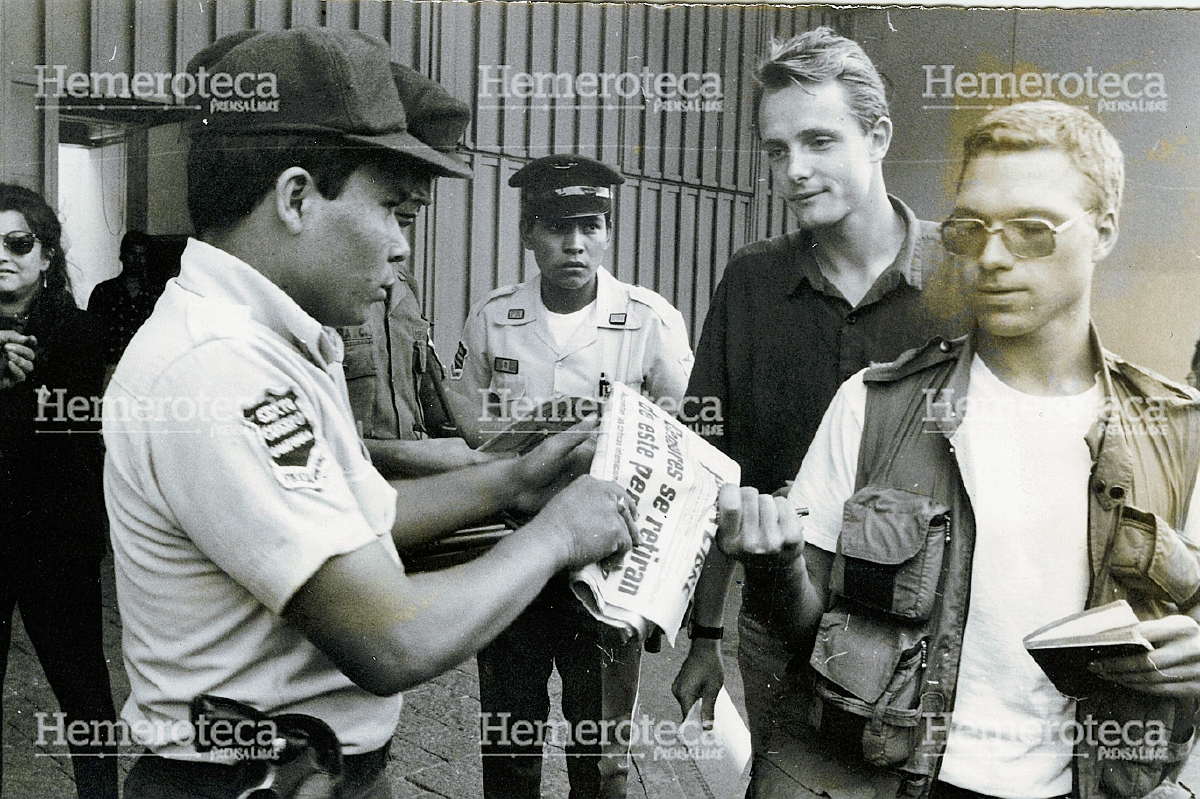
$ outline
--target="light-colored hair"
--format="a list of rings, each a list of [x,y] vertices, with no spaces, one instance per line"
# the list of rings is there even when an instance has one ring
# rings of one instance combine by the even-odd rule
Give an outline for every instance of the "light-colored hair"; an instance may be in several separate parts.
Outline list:
[[[965,138],[963,160],[959,178],[960,188],[963,174],[971,161],[986,153],[1026,152],[1047,148],[1065,153],[1076,167],[1093,185],[1096,191],[1095,201],[1088,209],[1101,213],[1108,211],[1119,213],[1122,201],[1124,182],[1124,158],[1118,142],[1101,123],[1085,110],[1052,100],[1019,103],[994,110],[968,131]]]
[[[885,85],[874,65],[858,43],[837,34],[829,27],[820,27],[787,39],[774,39],[770,46],[769,56],[760,62],[755,73],[754,100],[754,118],[757,119],[762,98],[765,94],[795,85],[812,85],[837,80],[844,89],[848,105],[864,133],[869,132],[880,118],[889,115]]]

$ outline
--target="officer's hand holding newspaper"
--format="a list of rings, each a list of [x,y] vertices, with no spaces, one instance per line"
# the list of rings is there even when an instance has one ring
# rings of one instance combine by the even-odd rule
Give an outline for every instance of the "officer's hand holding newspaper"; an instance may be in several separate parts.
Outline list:
[[[762,497],[753,489],[738,489],[740,470],[737,464],[646,398],[618,383],[607,402],[590,474],[625,487],[637,508],[638,543],[615,566],[592,564],[572,575],[572,589],[595,617],[632,635],[646,636],[653,624],[661,628],[673,646],[708,552],[717,535],[718,523],[735,528],[736,541],[746,541],[756,552],[796,545],[800,532],[790,503],[784,498]],[[718,494],[724,499],[718,511]]]
[[[510,505],[517,516],[531,517],[562,489],[573,482],[578,476],[587,474],[595,452],[595,432],[599,425],[598,418],[592,416],[555,435],[545,437],[540,445],[515,460],[512,465],[514,471],[512,482],[515,492]]]

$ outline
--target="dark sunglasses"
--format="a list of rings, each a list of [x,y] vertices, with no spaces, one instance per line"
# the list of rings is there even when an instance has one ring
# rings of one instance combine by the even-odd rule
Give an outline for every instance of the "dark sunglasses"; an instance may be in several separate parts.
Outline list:
[[[993,223],[990,227],[982,220],[971,218],[951,218],[942,223],[939,229],[943,246],[951,253],[977,259],[981,256],[991,235],[999,233],[1006,247],[1013,256],[1024,259],[1045,257],[1053,253],[1056,247],[1056,236],[1092,212],[1088,211],[1057,226],[1040,219],[1014,219]]]
[[[6,250],[13,255],[18,256],[23,256],[28,254],[32,251],[34,244],[40,240],[31,233],[17,231],[8,233],[3,235],[3,245]]]

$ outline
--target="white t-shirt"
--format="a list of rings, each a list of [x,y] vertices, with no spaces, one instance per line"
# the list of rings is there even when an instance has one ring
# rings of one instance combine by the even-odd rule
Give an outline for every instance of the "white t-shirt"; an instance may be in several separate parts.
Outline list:
[[[1098,385],[1075,397],[1028,396],[1002,383],[976,355],[972,363],[963,422],[950,440],[975,514],[976,530],[970,603],[948,745],[939,779],[984,794],[1021,799],[1038,799],[1070,792],[1071,730],[1062,727],[1073,720],[1073,702],[1060,695],[1025,650],[1020,640],[1036,628],[1084,608],[1088,585],[1087,534],[1087,485],[1092,463],[1084,437],[1099,414],[1101,397]],[[789,495],[794,503],[811,509],[805,521],[805,541],[834,552],[842,524],[842,506],[854,491],[867,394],[861,371],[842,385],[824,417]],[[1194,496],[1186,530],[1193,534],[1199,527]]]
[[[558,349],[563,350],[579,328],[586,322],[591,322],[597,303],[594,301],[577,311],[565,314],[553,312],[547,309],[546,318],[547,325]]]

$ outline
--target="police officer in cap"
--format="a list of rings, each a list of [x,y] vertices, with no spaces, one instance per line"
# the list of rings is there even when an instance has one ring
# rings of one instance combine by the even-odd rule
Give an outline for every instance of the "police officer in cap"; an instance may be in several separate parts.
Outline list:
[[[536,159],[513,175],[508,185],[521,189],[521,241],[534,255],[540,273],[525,283],[498,289],[471,312],[453,363],[451,386],[463,406],[458,418],[476,444],[487,432],[505,427],[521,410],[564,396],[600,399],[617,380],[657,400],[668,398],[678,404],[684,393],[693,360],[682,315],[655,291],[619,281],[601,265],[613,239],[611,216],[615,187],[625,179],[609,166],[584,156],[563,154]],[[540,797],[541,739],[522,747],[514,741],[513,724],[544,721],[548,715],[547,679],[556,664],[563,682],[563,713],[576,731],[580,723],[629,718],[636,691],[640,641],[619,642],[614,631],[592,618],[569,590],[565,574],[560,574],[522,616],[479,655],[484,791],[488,797]],[[580,744],[578,735],[567,747],[571,797],[624,797],[628,745],[612,733],[614,726],[600,726],[609,732],[594,745]]]

